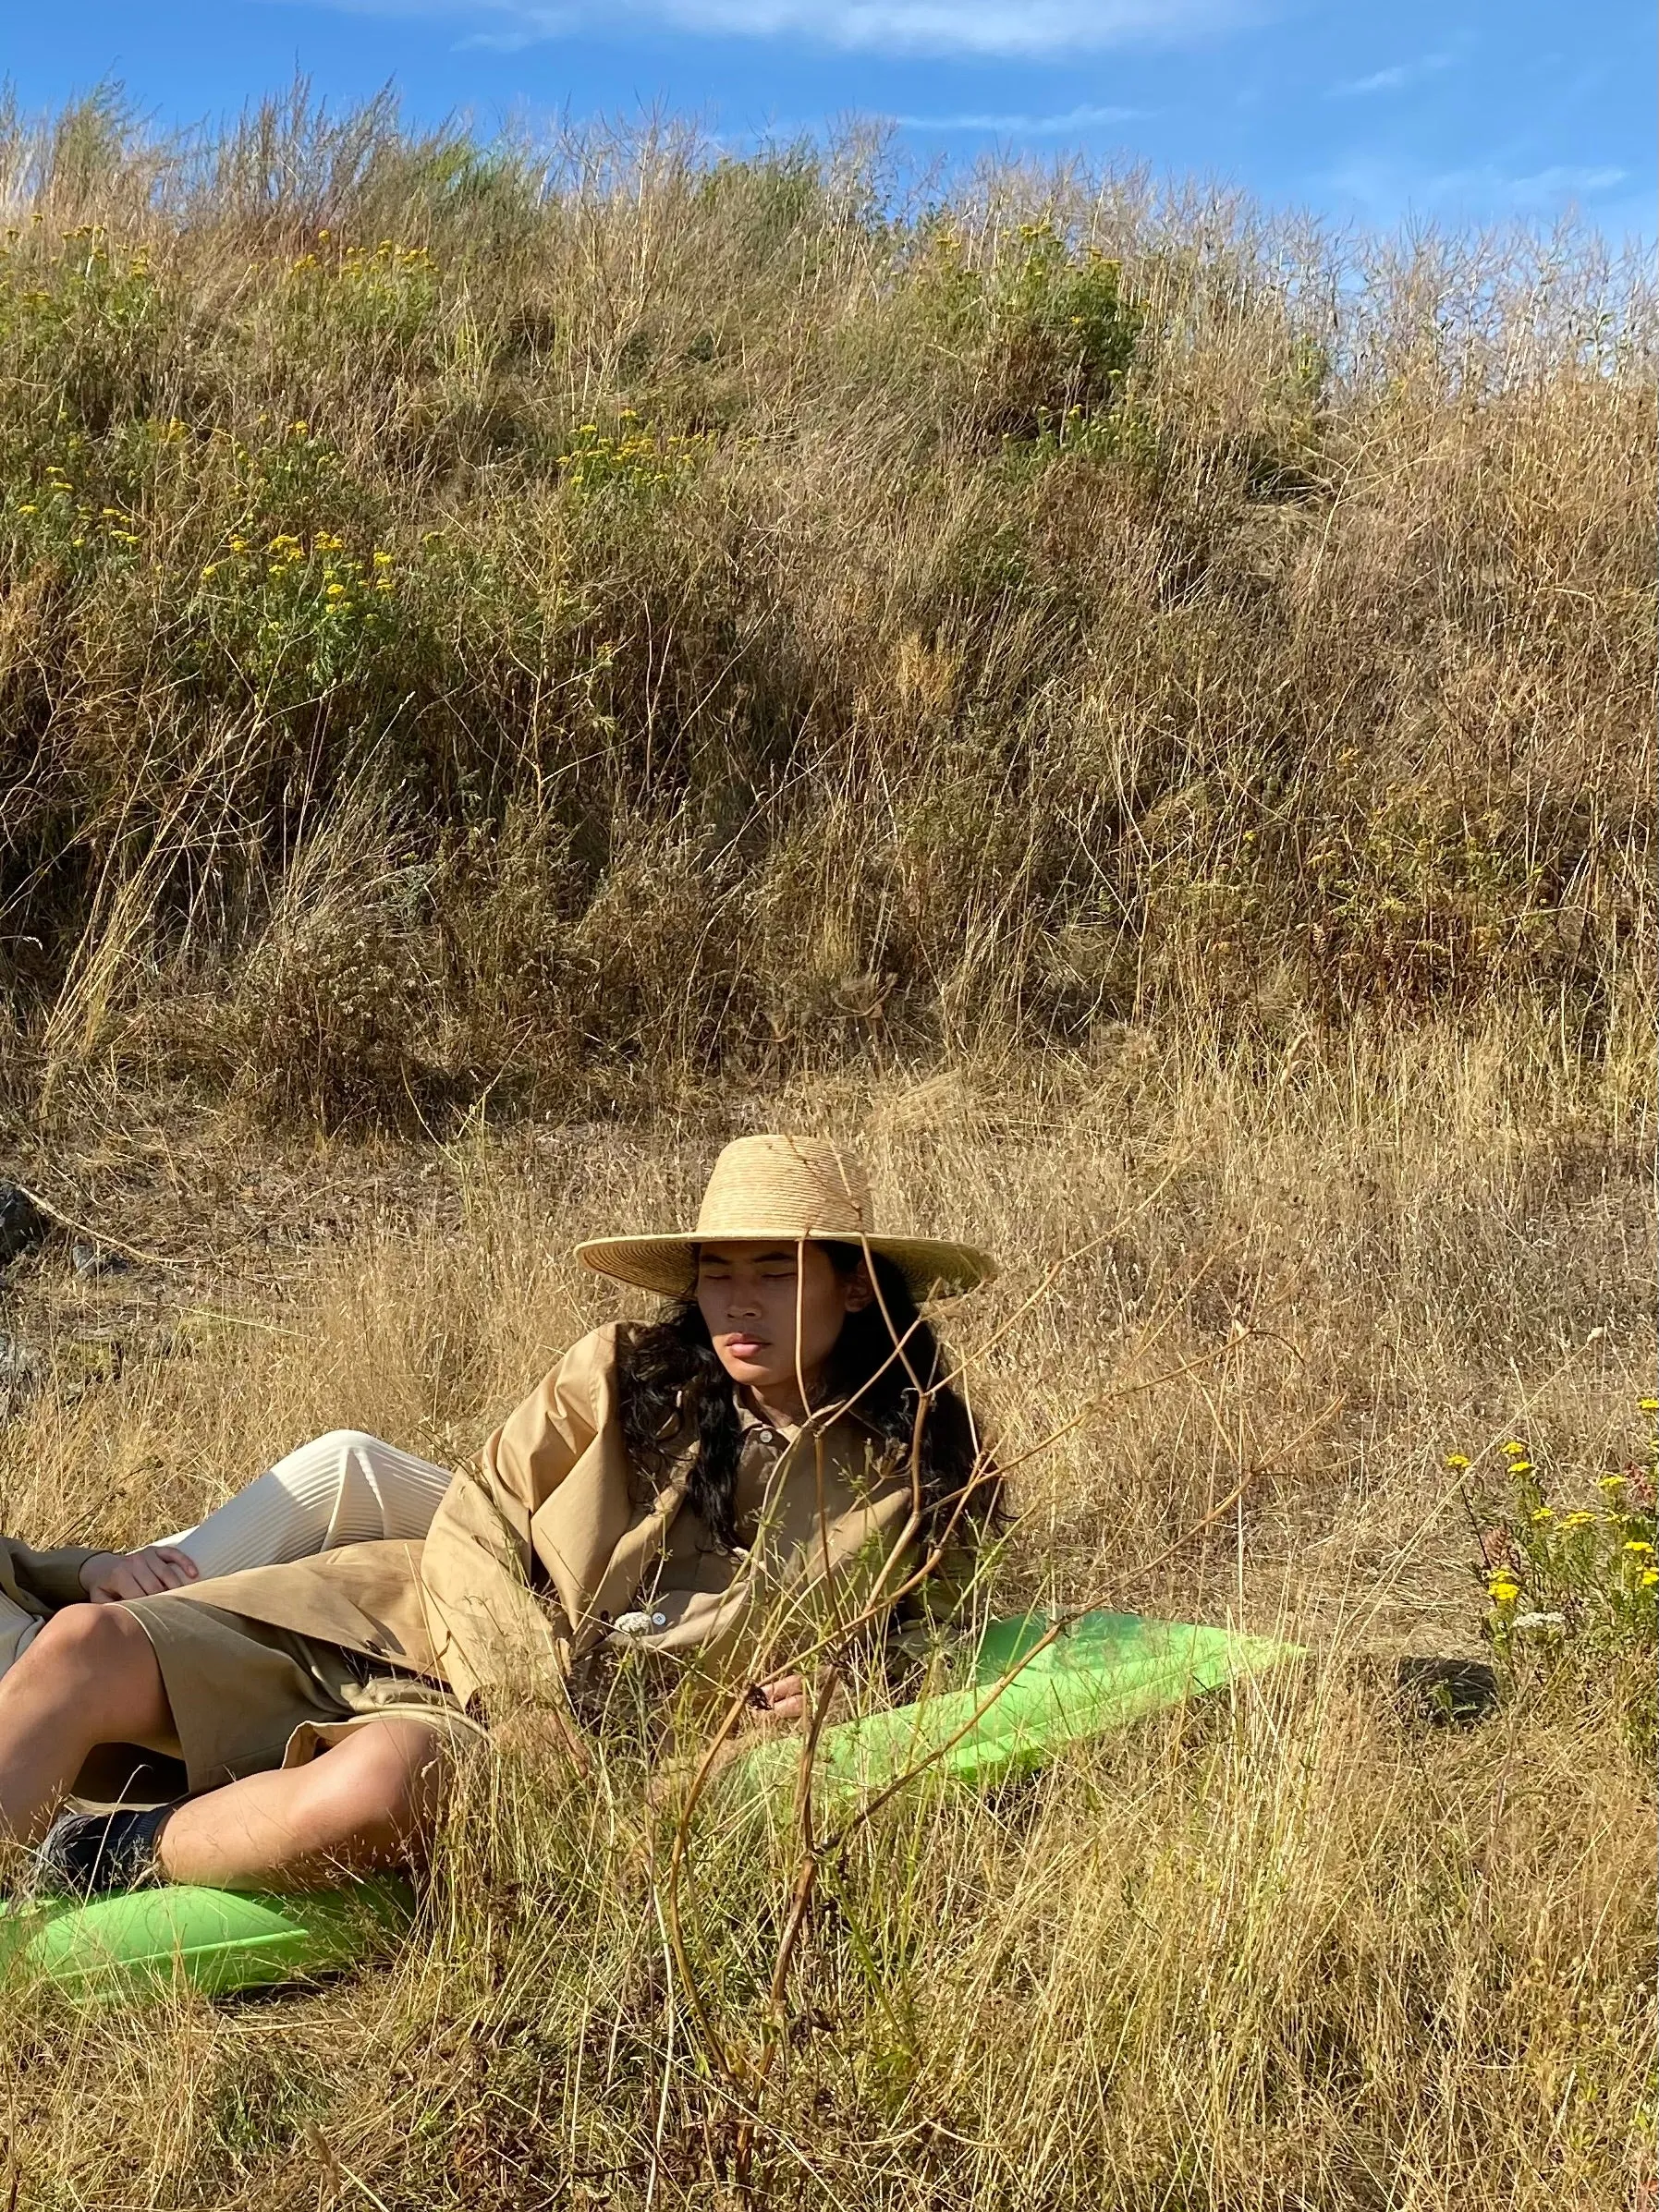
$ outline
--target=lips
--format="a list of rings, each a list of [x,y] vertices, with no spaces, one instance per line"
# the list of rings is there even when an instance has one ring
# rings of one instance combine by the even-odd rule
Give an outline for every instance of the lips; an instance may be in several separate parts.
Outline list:
[[[765,1341],[748,1335],[734,1335],[726,1338],[726,1348],[734,1355],[739,1358],[751,1358],[765,1348]]]

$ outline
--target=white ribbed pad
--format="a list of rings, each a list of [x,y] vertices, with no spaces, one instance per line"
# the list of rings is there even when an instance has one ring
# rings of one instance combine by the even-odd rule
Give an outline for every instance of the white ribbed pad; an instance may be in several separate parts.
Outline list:
[[[195,1527],[161,1540],[183,1549],[195,1562],[203,1580],[256,1566],[281,1563],[356,1541],[422,1539],[451,1478],[449,1470],[401,1451],[365,1432],[337,1429],[304,1444],[250,1483]],[[0,1675],[10,1666],[38,1634],[43,1623],[0,1594]]]
[[[182,1549],[195,1561],[203,1580],[265,1564],[280,1563],[351,1543],[384,1539],[422,1539],[451,1478],[451,1471],[395,1448],[369,1433],[344,1429],[327,1433],[296,1449],[210,1514],[197,1527],[163,1539]]]

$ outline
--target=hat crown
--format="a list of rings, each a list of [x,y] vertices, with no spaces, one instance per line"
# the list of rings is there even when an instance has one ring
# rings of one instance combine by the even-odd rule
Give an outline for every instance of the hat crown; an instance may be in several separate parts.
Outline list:
[[[868,1176],[861,1163],[826,1140],[794,1136],[764,1135],[736,1139],[724,1148],[712,1171],[698,1215],[696,1237],[750,1240],[772,1235],[788,1239],[844,1235],[855,1240],[872,1233],[873,1220]]]

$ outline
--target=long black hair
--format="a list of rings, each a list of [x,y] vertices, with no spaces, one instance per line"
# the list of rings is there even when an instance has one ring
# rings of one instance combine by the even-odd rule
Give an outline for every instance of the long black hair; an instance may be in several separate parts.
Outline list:
[[[979,1452],[967,1405],[946,1378],[950,1365],[897,1267],[882,1255],[871,1256],[877,1297],[847,1316],[823,1376],[826,1408],[847,1402],[895,1465],[908,1467],[916,1453],[925,1544],[957,1534],[967,1541],[995,1518],[997,1484]],[[618,1339],[619,1417],[631,1471],[659,1482],[688,1444],[697,1445],[686,1498],[723,1548],[737,1545],[735,1494],[742,1436],[735,1385],[721,1364],[696,1300],[688,1297],[653,1323],[625,1325]],[[819,1246],[842,1275],[849,1275],[864,1255],[858,1245],[824,1242]]]

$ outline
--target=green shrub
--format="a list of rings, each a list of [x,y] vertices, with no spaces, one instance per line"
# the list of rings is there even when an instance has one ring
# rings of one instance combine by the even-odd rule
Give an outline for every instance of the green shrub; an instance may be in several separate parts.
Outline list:
[[[1596,1479],[1594,1502],[1554,1502],[1528,1445],[1514,1438],[1503,1446],[1505,1470],[1499,1489],[1481,1501],[1489,1525],[1482,1542],[1486,1636],[1512,1684],[1556,1678],[1608,1680],[1629,1694],[1631,1718],[1643,1744],[1651,1745],[1655,1730],[1653,1660],[1659,1647],[1659,1555],[1655,1551],[1655,1476],[1659,1440],[1651,1439],[1641,1457]],[[1644,1399],[1641,1409],[1650,1417],[1659,1411],[1659,1400]],[[1456,1453],[1449,1464],[1461,1473],[1469,1462]]]

